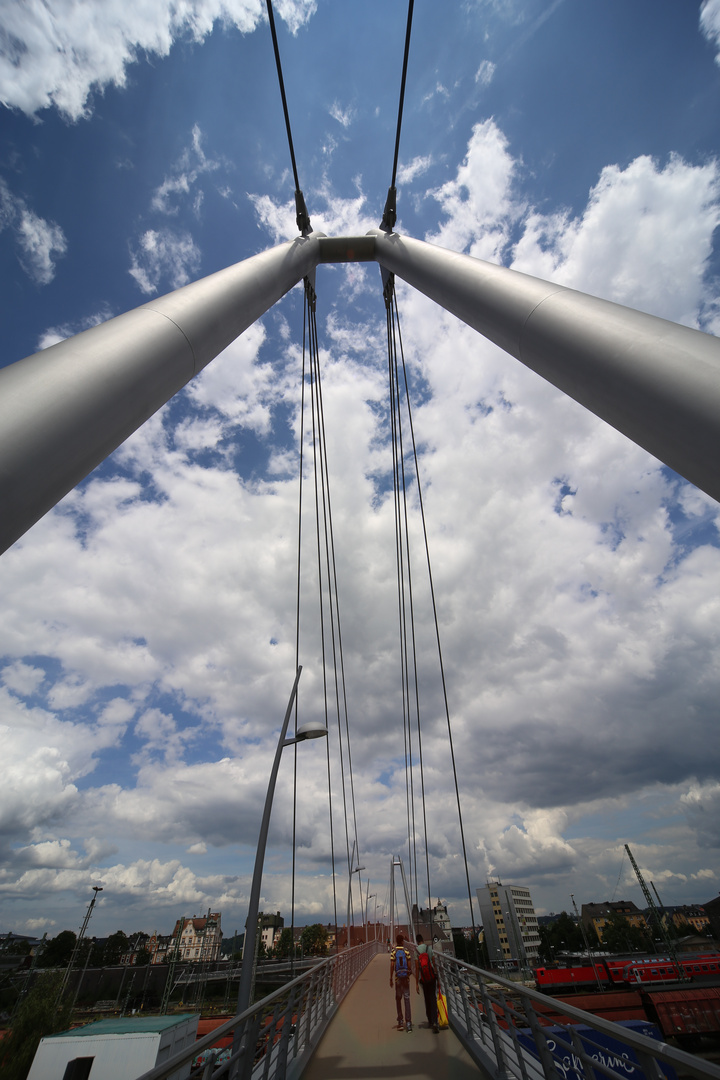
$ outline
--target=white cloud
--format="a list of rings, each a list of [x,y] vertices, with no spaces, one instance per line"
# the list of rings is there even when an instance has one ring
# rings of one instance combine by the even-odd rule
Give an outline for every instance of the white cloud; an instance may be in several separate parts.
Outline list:
[[[493,120],[487,120],[474,126],[466,156],[455,177],[434,193],[447,219],[431,239],[440,245],[458,251],[465,251],[476,257],[500,261],[510,234],[510,225],[522,215],[522,206],[517,203],[513,189],[513,182],[518,164],[512,157],[507,139]]]
[[[9,0],[3,5],[0,20],[4,47],[0,57],[0,102],[32,115],[53,105],[73,121],[90,114],[89,98],[94,89],[101,91],[108,85],[124,86],[128,67],[145,52],[165,57],[177,39],[188,36],[198,43],[211,32],[216,21],[237,27],[244,34],[254,30],[263,17],[260,0],[189,0],[181,5],[167,0],[152,0],[140,5],[111,0],[103,2],[64,0],[28,4],[22,0]],[[294,33],[314,14],[316,0],[284,0],[276,5],[278,14]]]
[[[399,185],[412,183],[416,177],[424,174],[434,163],[432,155],[415,157],[408,165],[399,165],[397,176],[397,181]]]
[[[336,100],[328,110],[331,117],[341,124],[344,128],[348,128],[354,119],[355,111],[353,107],[349,105],[344,111]]]
[[[280,401],[286,388],[284,381],[278,379],[278,374],[271,364],[258,364],[258,353],[266,337],[262,323],[257,322],[234,342],[188,386],[187,395],[199,406],[216,410],[225,419],[261,434],[270,432],[272,406]],[[210,447],[222,434],[222,425],[204,442]],[[186,425],[181,435],[186,441],[193,436]]]
[[[177,215],[182,199],[177,197],[191,196],[193,187],[202,175],[214,172],[221,167],[222,161],[208,158],[203,149],[202,143],[203,137],[201,130],[197,124],[192,129],[190,145],[184,150],[179,159],[172,167],[169,175],[157,189],[152,199],[151,209],[172,216]],[[203,197],[202,190],[193,194],[195,213],[199,212]]]
[[[529,214],[512,266],[525,272],[573,286],[587,292],[690,325],[696,325],[705,294],[703,281],[712,247],[712,232],[720,221],[720,172],[716,163],[692,166],[673,156],[663,168],[646,155],[636,159],[624,169],[607,165],[592,192],[582,216]]]
[[[493,78],[497,66],[491,61],[485,59],[480,64],[475,74],[475,82],[483,86],[489,85]]]
[[[700,27],[707,40],[720,47],[720,0],[703,0],[700,10]],[[720,64],[720,51],[716,55],[716,63]]]
[[[21,213],[17,228],[18,241],[22,252],[21,261],[28,275],[39,284],[49,284],[55,276],[55,260],[66,253],[67,243],[62,229],[56,224],[48,222],[25,207]]]
[[[10,664],[5,665],[0,671],[3,683],[12,691],[23,696],[28,696],[34,693],[45,678],[44,670],[18,660]]]
[[[161,281],[166,280],[171,288],[177,288],[187,283],[198,272],[201,254],[190,234],[186,232],[177,233],[167,229],[149,229],[141,236],[135,249],[131,251],[131,267],[129,272],[136,281],[142,292],[149,295],[157,292]]]
[[[60,226],[41,217],[28,207],[22,198],[13,194],[4,181],[0,178],[0,230],[8,226],[12,228],[19,251],[19,260],[24,270],[35,283],[41,285],[49,284],[54,278],[56,260],[66,254],[67,242],[63,231]]]
[[[711,848],[720,848],[720,783],[716,781],[710,781],[700,784],[693,784],[686,794],[682,796],[681,803],[693,827],[697,831],[702,845]]]
[[[449,97],[449,91],[442,83],[437,82],[434,89],[424,95],[421,101],[421,104],[425,104],[430,101],[436,96],[438,95],[446,99]]]
[[[30,932],[37,931],[44,931],[56,925],[56,921],[54,920],[41,918],[28,918],[23,924],[25,929]]]

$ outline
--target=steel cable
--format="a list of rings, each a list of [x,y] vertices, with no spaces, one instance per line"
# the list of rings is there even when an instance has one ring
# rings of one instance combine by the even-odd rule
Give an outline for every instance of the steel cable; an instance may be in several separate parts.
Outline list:
[[[287,102],[274,18],[271,0],[266,0],[266,4],[272,39],[280,90],[289,147],[295,186],[296,220],[298,227],[303,234],[312,230],[310,221],[305,204],[303,194],[300,188]]]
[[[397,220],[396,203],[396,184],[400,139],[405,93],[414,0],[409,0],[408,11],[399,103],[391,184],[389,188],[380,228],[388,232],[392,231]]]
[[[435,593],[421,484],[419,470],[416,444],[402,339],[397,311],[397,301],[394,283],[392,278],[392,299],[396,315],[399,341],[414,461],[416,474],[419,505],[421,517],[436,640],[442,687],[454,783],[460,833],[473,936],[474,947],[477,951],[477,934],[472,899],[464,828],[450,715]]]

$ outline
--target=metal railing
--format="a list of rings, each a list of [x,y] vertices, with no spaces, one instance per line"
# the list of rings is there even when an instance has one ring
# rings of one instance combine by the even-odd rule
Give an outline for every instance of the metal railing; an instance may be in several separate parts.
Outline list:
[[[212,1053],[203,1070],[196,1074],[206,1080],[240,1077],[256,1080],[297,1080],[345,995],[373,957],[384,950],[381,942],[370,942],[335,954],[256,1003],[249,1009],[223,1024],[162,1064],[143,1074],[137,1080],[166,1080],[173,1075],[188,1076],[190,1063],[204,1051],[210,1049],[220,1039],[233,1034],[235,1048],[242,1042],[241,1049],[219,1064]],[[252,1061],[246,1049],[252,1047]]]
[[[657,1080],[677,1080],[677,1076],[720,1079],[720,1068],[688,1053],[617,1023],[606,1020],[499,976],[442,954],[435,953],[441,987],[446,996],[450,1025],[474,1061],[494,1080]]]

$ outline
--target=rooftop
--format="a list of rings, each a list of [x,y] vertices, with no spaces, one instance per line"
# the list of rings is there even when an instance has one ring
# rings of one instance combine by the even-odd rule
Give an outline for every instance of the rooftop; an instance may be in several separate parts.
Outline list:
[[[104,1035],[133,1034],[148,1034],[159,1033],[181,1024],[198,1015],[197,1013],[188,1013],[169,1016],[124,1017],[103,1019],[80,1027],[56,1033],[47,1038],[61,1038],[69,1036],[78,1037],[94,1037]]]

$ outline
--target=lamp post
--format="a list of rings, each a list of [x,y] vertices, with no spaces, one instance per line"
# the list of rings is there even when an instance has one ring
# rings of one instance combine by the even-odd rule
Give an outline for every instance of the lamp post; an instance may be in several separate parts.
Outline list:
[[[312,721],[299,728],[294,737],[286,738],[287,731],[297,692],[302,666],[298,666],[295,679],[280,733],[276,752],[270,775],[258,842],[245,931],[245,941],[238,993],[238,1015],[249,1009],[252,986],[252,977],[256,953],[256,933],[262,877],[272,806],[282,752],[285,747],[307,740],[327,736],[327,728],[319,721]],[[242,1037],[238,1031],[233,1044],[233,1057],[241,1050]],[[252,1067],[252,1054],[248,1053],[246,1057]]]
[[[351,935],[350,918],[351,902],[352,874],[359,873],[366,868],[359,866],[353,869],[352,866],[355,859],[355,840],[353,842],[352,852],[350,862],[350,868],[348,882],[347,920],[347,946],[351,948]],[[361,906],[362,904],[362,894],[361,896]]]
[[[368,894],[366,891],[365,919],[366,931],[366,944],[369,939],[369,928],[368,907],[370,898],[376,898],[376,894]],[[369,888],[369,879],[368,881],[368,890]]]

